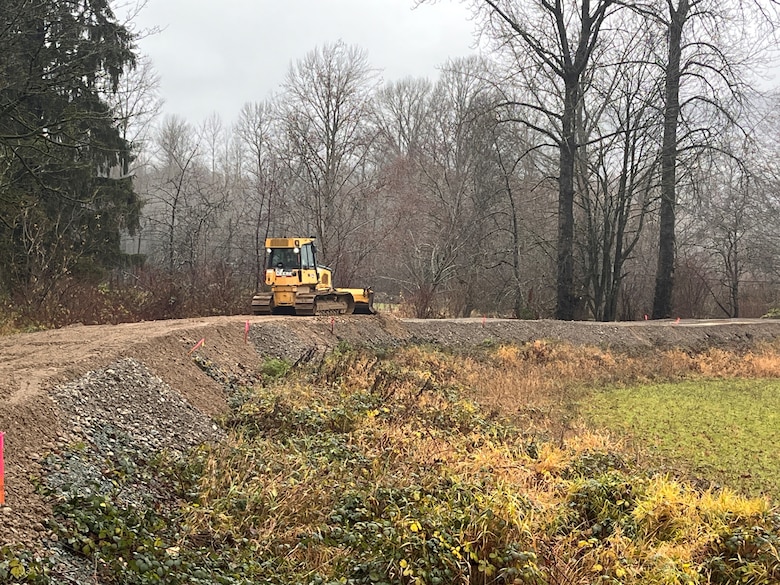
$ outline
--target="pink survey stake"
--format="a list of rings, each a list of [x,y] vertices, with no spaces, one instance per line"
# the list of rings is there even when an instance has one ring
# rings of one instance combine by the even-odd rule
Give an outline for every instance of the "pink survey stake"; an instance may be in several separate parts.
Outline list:
[[[4,505],[4,458],[3,454],[4,446],[4,433],[0,430],[0,505]]]

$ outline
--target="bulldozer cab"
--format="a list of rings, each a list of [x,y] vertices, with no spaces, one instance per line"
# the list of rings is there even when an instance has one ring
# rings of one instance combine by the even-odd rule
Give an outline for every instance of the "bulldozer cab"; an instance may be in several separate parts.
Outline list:
[[[273,248],[268,255],[268,269],[279,269],[287,271],[301,268],[301,261],[300,254],[297,249],[291,248]]]
[[[297,240],[290,239],[288,245],[278,246],[268,246],[267,251],[268,256],[267,265],[268,269],[280,270],[288,271],[301,269],[306,270],[311,270],[316,269],[316,263],[314,242],[310,241],[301,243]],[[274,242],[280,243],[278,238]],[[287,240],[282,240],[282,242],[287,242]],[[275,240],[268,240],[272,242]]]

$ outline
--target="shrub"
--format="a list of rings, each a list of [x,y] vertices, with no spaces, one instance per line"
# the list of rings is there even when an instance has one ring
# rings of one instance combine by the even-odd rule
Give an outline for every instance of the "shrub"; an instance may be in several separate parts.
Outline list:
[[[776,319],[780,318],[780,308],[775,307],[771,308],[770,308],[766,314],[762,315],[762,318],[772,319]]]
[[[743,583],[753,585],[768,585],[780,582],[780,536],[780,516],[776,514],[769,518],[770,528],[759,524],[734,526],[722,532],[705,550],[704,571],[708,578],[708,583],[719,585],[728,585],[734,583]]]

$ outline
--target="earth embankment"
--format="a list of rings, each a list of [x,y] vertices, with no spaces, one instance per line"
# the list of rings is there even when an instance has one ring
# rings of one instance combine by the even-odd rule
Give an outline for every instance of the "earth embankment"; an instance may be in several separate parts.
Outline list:
[[[37,495],[31,478],[40,475],[42,456],[73,442],[96,439],[92,427],[109,419],[129,433],[136,433],[151,445],[164,441],[180,441],[180,448],[212,437],[210,420],[227,410],[225,386],[204,370],[204,364],[220,372],[225,380],[249,379],[263,359],[274,356],[288,360],[312,359],[342,342],[377,345],[428,343],[457,348],[489,343],[521,343],[543,339],[636,352],[656,347],[679,347],[695,351],[709,347],[745,348],[780,338],[780,321],[758,320],[664,321],[609,323],[482,319],[430,320],[398,319],[388,315],[336,317],[219,317],[98,326],[80,326],[0,337],[0,431],[5,433],[5,506],[0,509],[0,544],[35,542],[46,533],[42,523],[51,513],[44,501]],[[191,433],[169,433],[185,425],[194,429]]]

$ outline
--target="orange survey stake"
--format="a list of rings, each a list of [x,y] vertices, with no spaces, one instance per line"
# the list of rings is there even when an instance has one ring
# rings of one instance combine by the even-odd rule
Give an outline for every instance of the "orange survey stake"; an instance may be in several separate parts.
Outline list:
[[[4,459],[3,455],[4,445],[4,433],[0,430],[0,506],[4,505]]]

